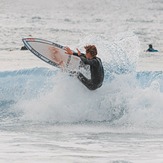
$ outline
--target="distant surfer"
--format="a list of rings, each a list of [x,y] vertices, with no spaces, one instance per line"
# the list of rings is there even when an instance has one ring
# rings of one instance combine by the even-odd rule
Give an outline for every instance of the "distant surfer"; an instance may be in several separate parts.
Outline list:
[[[103,66],[101,60],[101,59],[96,56],[97,54],[97,50],[95,46],[93,45],[89,45],[84,47],[86,51],[86,54],[81,53],[77,48],[77,53],[73,52],[69,47],[65,47],[65,53],[71,55],[75,55],[79,57],[80,57],[84,64],[89,65],[90,65],[91,79],[86,78],[82,73],[78,72],[77,75],[78,79],[90,90],[94,90],[102,86],[102,85],[104,78],[104,71]]]
[[[20,50],[29,50],[24,46],[22,46]]]
[[[152,45],[153,44],[149,44],[149,48],[145,51],[148,52],[158,52],[158,50],[155,50]]]

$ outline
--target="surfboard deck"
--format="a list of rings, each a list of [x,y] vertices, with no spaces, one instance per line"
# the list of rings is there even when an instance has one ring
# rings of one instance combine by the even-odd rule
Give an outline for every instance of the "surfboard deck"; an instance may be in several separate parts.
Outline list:
[[[81,63],[81,59],[78,57],[73,55],[69,55],[65,53],[64,46],[58,44],[47,40],[36,38],[23,38],[22,40],[26,48],[29,50],[36,56],[45,62],[53,66],[60,68],[64,70],[75,71],[75,70],[79,70]]]

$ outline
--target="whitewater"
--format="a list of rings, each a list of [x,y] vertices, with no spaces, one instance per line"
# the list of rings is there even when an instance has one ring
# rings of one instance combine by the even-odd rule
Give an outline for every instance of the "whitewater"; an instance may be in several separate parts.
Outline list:
[[[163,90],[163,43],[162,39],[163,33],[163,0],[113,0],[102,0],[98,1],[74,0],[69,1],[61,0],[49,0],[45,1],[41,0],[0,0],[0,7],[0,82],[0,162],[3,163],[42,163],[83,163],[94,163],[98,162],[109,163],[162,163],[163,161]],[[98,50],[98,55],[101,59],[103,63],[105,72],[105,79],[102,87],[94,91],[90,91],[85,87],[74,77],[70,76],[65,72],[42,61],[27,50],[23,51],[19,49],[23,46],[22,38],[33,37],[49,40],[70,47],[74,50],[78,48],[84,53],[84,46],[90,44],[95,44]],[[147,53],[148,44],[153,44],[154,48],[160,51],[157,53]]]

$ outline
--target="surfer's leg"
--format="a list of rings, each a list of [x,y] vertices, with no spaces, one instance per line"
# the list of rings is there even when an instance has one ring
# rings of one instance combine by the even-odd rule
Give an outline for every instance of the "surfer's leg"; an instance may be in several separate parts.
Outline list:
[[[79,71],[77,76],[80,81],[90,90],[95,90],[96,88],[91,81],[91,80],[88,79],[81,73]]]

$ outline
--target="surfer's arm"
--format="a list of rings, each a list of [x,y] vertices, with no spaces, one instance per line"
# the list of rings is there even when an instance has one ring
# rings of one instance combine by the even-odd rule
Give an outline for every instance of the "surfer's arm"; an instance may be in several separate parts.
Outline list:
[[[79,53],[73,52],[73,56],[74,55],[80,57],[82,56],[85,57],[85,54],[83,53],[80,54],[80,56],[77,54]]]
[[[98,64],[98,63],[97,59],[93,58],[94,59],[87,59],[86,55],[80,52],[78,48],[77,51],[79,53],[73,53],[73,55],[77,55],[79,58],[80,56],[80,58],[83,62],[84,63],[89,65],[94,66],[96,67]]]
[[[99,62],[95,59],[87,59],[85,54],[81,53],[77,48],[78,53],[74,52],[73,51],[73,55],[80,57],[83,62],[84,63],[89,65],[96,66],[98,63]]]
[[[93,58],[94,59],[88,59],[83,55],[80,56],[80,57],[84,64],[87,64],[92,66],[96,66],[98,63],[97,59]]]
[[[74,56],[78,56],[78,53],[74,52],[73,53]]]

